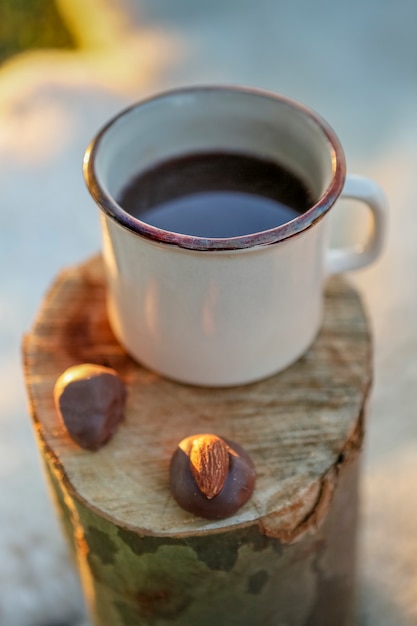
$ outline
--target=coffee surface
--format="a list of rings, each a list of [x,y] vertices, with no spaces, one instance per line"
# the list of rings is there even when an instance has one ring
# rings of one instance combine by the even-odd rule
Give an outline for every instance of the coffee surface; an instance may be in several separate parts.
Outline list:
[[[168,231],[201,237],[218,238],[236,237],[270,229],[290,221],[303,213],[313,205],[313,199],[307,187],[299,178],[277,163],[252,156],[233,153],[211,153],[195,154],[174,158],[138,174],[123,190],[118,201],[124,210],[144,222]]]

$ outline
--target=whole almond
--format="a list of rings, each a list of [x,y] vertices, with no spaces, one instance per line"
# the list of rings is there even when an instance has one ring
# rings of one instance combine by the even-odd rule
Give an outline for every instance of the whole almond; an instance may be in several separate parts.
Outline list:
[[[191,470],[194,478],[200,491],[206,498],[210,499],[219,494],[223,487],[229,470],[229,453],[227,444],[218,436],[211,434],[203,434],[193,440],[189,454]]]

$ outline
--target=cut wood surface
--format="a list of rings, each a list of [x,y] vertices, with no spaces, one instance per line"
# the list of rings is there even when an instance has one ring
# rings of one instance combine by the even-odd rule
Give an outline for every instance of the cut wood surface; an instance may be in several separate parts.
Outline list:
[[[206,389],[183,385],[164,379],[136,364],[117,343],[107,323],[103,268],[100,257],[60,273],[48,294],[32,330],[24,340],[25,373],[39,449],[63,526],[74,552],[92,622],[97,626],[263,626],[352,626],[354,602],[358,472],[365,410],[371,379],[371,348],[366,320],[357,294],[341,279],[332,279],[327,286],[322,330],[308,353],[286,371],[256,384],[226,389]],[[251,454],[258,475],[253,496],[233,517],[210,522],[183,511],[169,494],[169,470],[170,457],[183,437],[208,431],[237,442]],[[88,362],[112,367],[121,374],[128,388],[126,415],[113,439],[96,453],[81,449],[69,438],[56,413],[53,400],[54,382],[67,367]]]
[[[326,289],[322,330],[311,349],[296,363],[283,372],[258,383],[225,389],[209,389],[180,385],[143,368],[131,359],[115,339],[108,324],[105,305],[105,285],[101,258],[97,257],[60,273],[47,296],[33,327],[24,342],[25,373],[36,430],[45,455],[71,496],[109,521],[144,535],[178,537],[217,533],[222,529],[256,526],[267,536],[291,542],[324,518],[337,482],[338,470],[360,447],[363,434],[363,412],[371,381],[371,348],[367,322],[357,293],[341,278],[330,279]],[[199,432],[211,432],[236,441],[251,454],[257,470],[256,489],[250,501],[231,518],[217,521],[204,520],[183,511],[170,496],[168,470],[171,456],[181,438]],[[86,362],[106,365],[118,371],[126,383],[128,394],[125,419],[112,441],[96,453],[80,449],[69,437],[58,418],[53,401],[53,389],[58,376],[69,366]]]

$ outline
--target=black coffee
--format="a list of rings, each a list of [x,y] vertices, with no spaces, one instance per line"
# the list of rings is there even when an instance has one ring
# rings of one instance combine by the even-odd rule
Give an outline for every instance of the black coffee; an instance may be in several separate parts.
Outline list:
[[[274,162],[247,155],[220,153],[194,154],[169,160],[141,173],[130,182],[122,192],[118,202],[125,210],[142,221],[168,231],[203,237],[218,238],[234,237],[267,230],[292,220],[312,206],[313,202],[312,196],[305,184],[291,172]]]

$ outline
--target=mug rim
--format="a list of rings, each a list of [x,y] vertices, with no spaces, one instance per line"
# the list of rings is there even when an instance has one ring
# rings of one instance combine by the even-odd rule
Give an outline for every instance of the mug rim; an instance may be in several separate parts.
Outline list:
[[[135,235],[144,237],[153,241],[186,249],[204,251],[245,249],[279,243],[311,228],[325,216],[342,192],[346,175],[346,165],[343,149],[336,134],[328,123],[314,110],[286,96],[258,88],[224,85],[198,85],[167,90],[134,103],[113,116],[96,134],[85,151],[83,163],[84,179],[90,194],[104,214]],[[321,131],[328,143],[332,156],[333,173],[330,183],[314,205],[306,211],[290,221],[270,229],[239,236],[222,238],[203,237],[168,231],[144,222],[125,211],[100,183],[96,171],[95,163],[102,140],[108,131],[122,118],[128,115],[132,111],[167,98],[203,92],[225,92],[248,95],[255,95],[286,104],[304,114]]]

